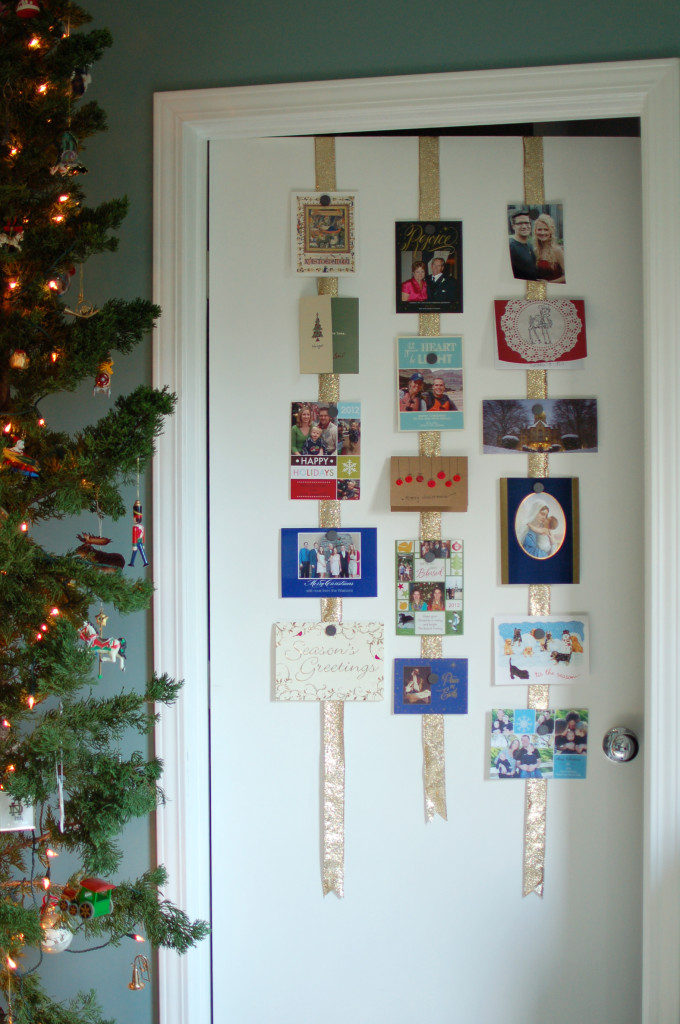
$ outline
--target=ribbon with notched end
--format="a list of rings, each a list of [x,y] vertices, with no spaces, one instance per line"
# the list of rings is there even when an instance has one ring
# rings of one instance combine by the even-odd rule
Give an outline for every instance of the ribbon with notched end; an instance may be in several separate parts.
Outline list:
[[[525,782],[525,806],[523,870],[523,895],[536,894],[543,897],[546,834],[547,782],[544,778]],[[543,138],[531,136],[523,138],[524,158],[524,197],[527,204],[541,204],[545,202],[544,181]],[[529,615],[550,615],[551,592],[549,584],[530,584],[529,589]],[[529,399],[547,399],[547,370],[527,370],[526,394]],[[531,453],[528,457],[528,477],[545,478],[549,476],[548,453]],[[535,685],[528,686],[528,707],[536,709],[549,708],[549,685]],[[526,281],[526,296],[528,300],[546,299],[546,283],[542,281]]]

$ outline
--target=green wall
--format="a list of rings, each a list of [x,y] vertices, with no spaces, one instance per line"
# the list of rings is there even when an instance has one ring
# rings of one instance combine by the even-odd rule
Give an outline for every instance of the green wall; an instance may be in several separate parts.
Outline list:
[[[680,56],[680,5],[674,0],[561,1],[551,0],[472,0],[421,5],[398,0],[342,0],[335,6],[315,0],[262,0],[258,3],[229,3],[224,0],[204,0],[195,4],[155,0],[81,0],[93,16],[95,27],[107,26],[114,34],[114,47],[94,69],[88,98],[95,97],[108,113],[110,132],[90,141],[82,158],[91,171],[85,181],[90,204],[124,193],[131,199],[131,211],[121,231],[119,254],[90,260],[84,277],[89,301],[151,294],[152,164],[152,94],[161,91],[324,79]],[[56,990],[97,985],[107,1014],[129,1024],[150,1024],[158,1019],[149,991],[129,993],[129,962],[136,951],[129,948],[82,957],[62,955],[47,966]],[[131,875],[145,869],[152,845],[149,827],[140,821],[125,833],[126,871]],[[148,345],[116,366],[114,381],[119,393],[150,377],[150,349]],[[141,615],[128,629],[128,650],[137,648],[137,682],[149,671],[150,632]],[[90,408],[92,392],[82,392],[87,420],[102,414],[101,406]],[[121,551],[129,541],[127,522],[120,527]],[[68,419],[72,412],[71,404],[60,411]],[[152,534],[153,514],[145,518]]]

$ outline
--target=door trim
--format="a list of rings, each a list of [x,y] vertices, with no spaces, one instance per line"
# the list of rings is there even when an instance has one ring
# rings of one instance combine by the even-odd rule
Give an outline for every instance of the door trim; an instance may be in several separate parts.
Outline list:
[[[206,239],[208,145],[210,140],[509,123],[522,123],[637,116],[641,122],[643,242],[645,446],[645,787],[643,889],[643,1024],[675,1024],[680,1017],[680,796],[680,753],[671,724],[679,720],[680,639],[678,632],[680,573],[680,416],[676,399],[680,392],[680,253],[676,241],[680,234],[680,61],[661,60],[300,83],[161,93],[155,95],[154,146],[154,298],[164,313],[154,337],[154,385],[167,386],[179,396],[177,411],[159,442],[154,468],[154,654],[156,669],[187,680],[176,708],[164,712],[156,731],[156,750],[165,763],[164,787],[170,800],[157,814],[157,854],[171,874],[165,893],[193,916],[210,916],[209,822],[210,818],[207,536]],[[203,1024],[210,1019],[210,947],[207,941],[178,961],[174,953],[161,950],[159,978],[161,1024]]]

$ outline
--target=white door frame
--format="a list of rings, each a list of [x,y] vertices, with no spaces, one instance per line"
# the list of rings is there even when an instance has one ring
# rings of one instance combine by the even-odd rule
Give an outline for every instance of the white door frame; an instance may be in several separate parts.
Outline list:
[[[155,95],[154,298],[164,311],[154,338],[154,383],[178,393],[177,413],[167,424],[154,465],[155,667],[187,682],[175,709],[164,713],[156,732],[157,753],[164,761],[168,803],[158,813],[158,858],[171,872],[166,894],[193,916],[210,916],[209,824],[210,820],[207,524],[206,237],[208,144],[210,140],[509,123],[525,123],[637,116],[641,122],[643,243],[645,446],[646,683],[643,949],[643,1024],[677,1024],[680,1013],[680,761],[675,724],[679,720],[680,465],[680,249],[680,61],[662,60],[347,80],[162,93]],[[160,1019],[163,1024],[206,1024],[210,1019],[210,947],[207,941],[183,958],[162,951],[160,959]]]

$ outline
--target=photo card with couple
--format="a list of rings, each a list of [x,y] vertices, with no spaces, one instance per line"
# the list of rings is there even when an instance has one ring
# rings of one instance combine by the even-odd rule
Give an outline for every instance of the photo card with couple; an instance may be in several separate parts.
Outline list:
[[[588,725],[589,709],[562,708],[558,709],[494,708],[491,713],[488,771],[488,777],[492,780],[521,779],[585,779],[587,770]]]
[[[377,528],[362,528],[338,527],[337,529],[285,528],[281,529],[281,585],[282,597],[377,597]]]
[[[508,584],[539,584],[578,583],[580,579],[579,536],[579,482],[577,478],[550,477],[545,479],[525,478],[505,478],[500,480],[501,524],[501,582]]]
[[[566,280],[564,250],[564,216],[562,203],[529,204],[515,202],[507,204],[507,225],[510,261],[513,275],[516,279],[564,284]]]
[[[462,336],[449,336],[417,337],[398,336],[397,341],[397,402],[399,430],[436,431],[464,428],[462,349]]]
[[[360,496],[361,412],[359,402],[340,402],[336,404],[313,400],[293,402],[291,406],[290,437],[290,498],[295,499],[324,500],[357,500]]]
[[[395,223],[396,307],[396,313],[459,313],[463,311],[463,268],[462,221],[406,221]]]
[[[468,659],[441,659],[394,659],[394,714],[468,714]]]
[[[425,541],[401,540],[396,542],[395,565],[396,605],[396,633],[400,636],[429,635],[463,635],[463,542],[459,539]]]

